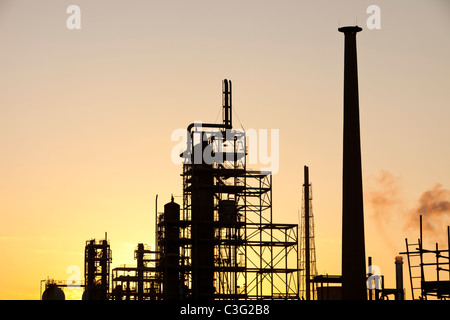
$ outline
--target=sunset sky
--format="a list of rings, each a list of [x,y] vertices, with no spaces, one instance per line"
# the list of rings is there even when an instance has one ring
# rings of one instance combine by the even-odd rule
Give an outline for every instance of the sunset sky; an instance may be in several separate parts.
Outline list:
[[[69,266],[79,266],[83,278],[85,241],[93,238],[102,239],[107,231],[113,255],[112,267],[127,264],[135,265],[133,251],[139,242],[154,246],[155,198],[158,193],[160,209],[173,196],[180,204],[182,191],[181,166],[171,162],[171,151],[177,142],[171,140],[172,132],[194,121],[220,122],[222,79],[230,79],[233,84],[234,126],[240,129],[279,129],[279,170],[273,177],[273,215],[275,223],[299,223],[304,165],[309,166],[313,197],[317,266],[319,274],[340,274],[341,234],[343,72],[344,38],[337,27],[357,24],[363,28],[357,37],[366,241],[366,253],[381,270],[387,287],[395,287],[394,259],[405,247],[405,237],[416,242],[418,235],[418,211],[422,212],[426,221],[424,232],[425,246],[447,248],[446,228],[450,221],[450,2],[446,0],[415,1],[407,0],[378,1],[216,0],[163,1],[145,0],[117,1],[95,0],[0,0],[0,218],[0,299],[40,299],[39,282],[48,278],[67,280]],[[67,6],[77,4],[81,10],[81,30],[71,30],[66,27]],[[366,12],[369,5],[379,5],[382,29],[368,29],[366,22],[371,14]],[[410,295],[406,260],[404,266],[404,287]]]

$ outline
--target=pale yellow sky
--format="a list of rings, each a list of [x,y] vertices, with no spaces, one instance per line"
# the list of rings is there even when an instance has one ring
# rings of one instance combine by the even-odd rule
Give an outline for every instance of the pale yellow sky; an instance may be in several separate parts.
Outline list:
[[[154,197],[159,193],[160,207],[174,195],[181,195],[181,167],[171,163],[171,132],[197,120],[213,122],[221,108],[221,81],[225,78],[233,80],[234,125],[248,129],[280,129],[280,168],[273,178],[273,200],[274,222],[298,223],[304,165],[309,165],[313,188],[318,273],[340,274],[343,36],[336,30],[339,26],[357,23],[365,29],[357,35],[366,225],[366,251],[380,267],[388,286],[394,286],[394,257],[404,249],[404,237],[418,238],[418,230],[404,227],[424,192],[440,183],[445,191],[450,189],[449,107],[450,95],[450,5],[445,1],[145,1],[4,1],[0,3],[1,76],[0,115],[0,253],[2,257],[0,299],[39,299],[39,281],[48,277],[65,280],[69,265],[78,265],[83,270],[84,241],[108,234],[113,251],[113,267],[124,263],[133,264],[133,251],[138,242],[154,244]],[[376,179],[384,172],[391,174],[390,186],[395,186],[395,200],[380,209],[371,205],[370,197],[384,185]],[[81,30],[67,30],[67,7],[76,2],[81,7]],[[366,7],[375,3],[381,8],[381,30],[368,30]],[[440,224],[450,224],[448,212]],[[433,246],[436,234],[426,234]]]

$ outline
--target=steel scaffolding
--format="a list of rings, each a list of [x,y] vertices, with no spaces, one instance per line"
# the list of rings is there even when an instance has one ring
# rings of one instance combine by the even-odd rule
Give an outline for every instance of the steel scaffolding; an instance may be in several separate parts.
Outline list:
[[[175,270],[181,291],[176,298],[192,297],[194,299],[298,299],[298,224],[274,224],[272,218],[272,177],[270,172],[246,170],[247,149],[245,132],[231,129],[231,82],[225,80],[223,90],[223,124],[191,124],[188,128],[188,133],[186,150],[182,155],[184,159],[182,178],[183,182],[183,202],[178,219],[171,219],[170,227],[165,218],[166,213],[158,214],[158,249],[161,253],[161,270],[168,267],[164,261],[164,252],[172,256],[176,255],[177,266],[172,265],[170,270]],[[168,241],[172,241],[173,246],[166,250]],[[168,240],[169,230],[176,230]],[[162,271],[163,284],[166,276]]]
[[[104,300],[108,299],[110,280],[110,265],[112,260],[112,256],[109,242],[105,235],[105,239],[98,241],[94,239],[86,241],[85,252],[85,291],[83,295],[83,299],[88,300]]]
[[[406,251],[399,254],[405,254],[407,258],[410,280],[410,284],[412,300],[428,300],[428,298],[446,299],[450,299],[450,228],[447,226],[447,249],[440,249],[437,242],[434,250],[425,249],[423,245],[422,220],[422,215],[420,215],[420,236],[417,243],[409,243],[407,238],[405,239]],[[435,266],[435,274],[427,272]],[[445,273],[444,277],[448,280],[443,279],[441,273]],[[430,260],[434,257],[434,261]],[[432,280],[429,279],[431,275]]]
[[[116,300],[156,300],[161,298],[161,283],[158,270],[157,271],[156,264],[159,256],[158,252],[150,250],[149,246],[139,243],[135,251],[135,259],[137,263],[136,267],[125,266],[117,267],[112,270],[112,290],[111,299]]]

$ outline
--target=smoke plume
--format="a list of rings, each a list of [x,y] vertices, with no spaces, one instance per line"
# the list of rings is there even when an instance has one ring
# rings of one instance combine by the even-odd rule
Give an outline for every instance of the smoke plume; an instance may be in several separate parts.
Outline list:
[[[387,171],[383,170],[375,177],[369,177],[364,195],[364,200],[368,208],[370,222],[376,227],[378,232],[389,247],[394,243],[390,233],[386,231],[388,228],[397,227],[398,232],[414,231],[419,238],[419,216],[422,215],[422,229],[425,240],[441,243],[444,245],[447,243],[447,226],[450,225],[450,190],[445,189],[441,184],[437,183],[431,188],[422,193],[416,204],[405,206],[401,194],[401,179]]]
[[[393,246],[393,241],[386,231],[386,227],[391,221],[392,215],[398,215],[401,211],[400,185],[400,178],[395,176],[388,171],[382,170],[378,176],[369,178],[365,195],[365,199],[370,209],[371,217],[370,215],[371,220],[375,225],[379,233],[383,235],[383,238],[389,246]]]
[[[440,234],[444,232],[444,228],[450,223],[450,190],[443,189],[442,185],[437,183],[433,188],[424,192],[419,199],[417,207],[414,209],[410,216],[411,228],[416,224],[416,229],[419,215],[422,215],[422,223],[423,231],[433,234],[435,233]]]

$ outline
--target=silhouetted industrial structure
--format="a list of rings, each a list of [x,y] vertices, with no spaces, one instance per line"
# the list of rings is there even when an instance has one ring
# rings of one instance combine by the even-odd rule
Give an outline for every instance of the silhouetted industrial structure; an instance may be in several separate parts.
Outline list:
[[[358,83],[356,34],[363,29],[357,26],[339,27],[339,31],[344,33],[345,37],[344,80],[344,88],[343,163],[342,238],[342,299],[347,300],[366,300],[366,278],[365,255],[363,196],[361,158],[359,110]]]
[[[416,243],[410,243],[405,237],[406,251],[399,254],[406,255],[408,264],[412,300],[426,300],[430,297],[441,299],[450,299],[450,229],[447,225],[447,249],[439,249],[438,243],[435,244],[435,249],[425,249],[423,243],[422,218],[420,214],[419,237]],[[441,272],[445,272],[447,280],[442,278]],[[435,267],[435,273],[431,272],[432,267]]]
[[[368,300],[389,300],[391,295],[393,296],[393,300],[404,300],[403,273],[403,260],[401,256],[396,256],[394,261],[395,263],[396,287],[392,289],[385,287],[384,275],[379,274],[380,270],[374,270],[378,266],[373,265],[372,261],[372,257],[368,257],[368,265],[367,284]]]
[[[198,300],[223,299],[298,299],[298,241],[296,224],[275,224],[272,220],[272,177],[270,172],[248,170],[246,166],[246,145],[245,132],[232,129],[232,108],[231,81],[223,80],[223,122],[219,124],[204,123],[200,124],[192,123],[187,128],[188,137],[186,151],[181,155],[184,159],[183,170],[183,204],[182,209],[173,201],[165,205],[165,212],[158,215],[158,250],[161,255],[160,265],[162,276],[163,296],[168,299],[179,299],[190,298]]]
[[[160,293],[161,288],[160,283],[160,279],[158,279],[156,271],[156,265],[158,254],[157,252],[150,250],[149,246],[139,243],[134,253],[135,253],[136,267],[126,266],[126,265],[114,268],[112,271],[112,292],[110,298],[114,300],[156,300]]]
[[[46,281],[45,282],[45,289],[43,293],[41,293],[42,300],[65,300],[65,294],[63,290],[61,288],[61,283],[59,286],[58,283],[53,280],[48,280]]]
[[[342,192],[342,258],[341,263],[342,275],[317,275],[310,277],[306,276],[306,281],[312,283],[319,300],[367,300],[365,250],[363,198],[360,131],[358,81],[356,35],[363,29],[355,25],[338,28],[338,31],[344,33],[345,38],[344,55],[344,86],[343,109],[343,159]],[[305,257],[305,264],[310,266],[309,257],[309,248]],[[310,242],[307,242],[308,247]]]
[[[61,288],[74,285],[84,289],[83,300],[143,300],[194,301],[251,299],[290,300],[373,300],[388,299],[392,294],[395,300],[403,300],[405,295],[403,284],[403,260],[401,256],[395,257],[396,286],[392,290],[384,287],[384,276],[373,269],[372,256],[368,260],[369,269],[366,273],[363,198],[356,42],[356,34],[362,30],[358,25],[338,28],[345,36],[343,131],[342,275],[317,274],[311,185],[309,181],[309,168],[304,165],[304,177],[301,225],[273,223],[272,206],[272,176],[270,172],[247,169],[247,139],[245,131],[232,129],[232,83],[225,78],[222,89],[222,123],[190,123],[186,131],[186,147],[182,154],[182,205],[176,203],[173,196],[164,206],[163,212],[158,211],[158,196],[156,196],[155,223],[155,244],[153,249],[140,242],[135,250],[136,267],[123,265],[110,270],[112,255],[108,239],[87,241],[85,247],[84,282],[73,283],[51,280],[42,280],[40,293],[43,300],[64,300],[65,296]],[[450,298],[450,232],[448,228],[448,249],[427,250],[423,248],[422,233],[422,218],[420,218],[420,237],[417,244],[409,244],[406,238],[406,253],[411,283],[412,298],[426,299],[430,295],[441,299]],[[436,280],[426,282],[424,269],[428,266],[436,266]],[[435,254],[435,262],[425,262],[424,254]],[[448,272],[449,280],[442,280],[440,272]],[[421,271],[418,276],[413,276],[413,270]],[[415,265],[412,260],[416,257],[420,259]],[[414,252],[410,250],[410,246],[417,246]],[[414,283],[420,279],[420,286]],[[46,289],[42,294],[43,283]],[[420,289],[420,296],[415,295]]]
[[[109,242],[108,242],[106,235],[104,240],[97,241],[93,239],[86,242],[85,251],[85,291],[83,295],[83,300],[104,300],[108,298],[110,281],[110,265],[112,258],[112,256]]]
[[[309,182],[309,168],[304,165],[304,178],[302,204],[300,235],[300,260],[299,264],[300,270],[300,296],[306,300],[314,300],[314,296],[315,290],[312,290],[311,281],[317,275],[314,230],[314,220],[312,208],[312,188]]]

